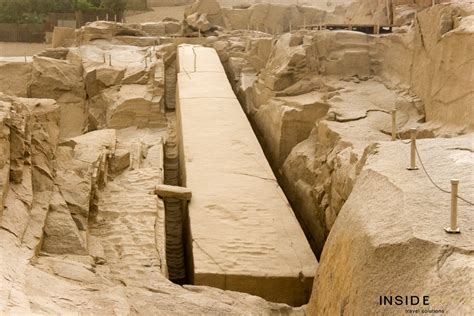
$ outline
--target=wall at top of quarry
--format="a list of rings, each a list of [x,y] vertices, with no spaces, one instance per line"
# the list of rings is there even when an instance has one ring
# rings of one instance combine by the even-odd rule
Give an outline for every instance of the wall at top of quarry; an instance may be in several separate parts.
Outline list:
[[[258,30],[270,33],[281,33],[307,25],[331,24],[360,25],[403,25],[410,22],[416,12],[432,4],[422,0],[407,2],[402,0],[398,1],[376,0],[359,0],[335,2],[319,1],[311,1],[311,4],[306,5],[302,3],[296,4],[264,1],[240,8],[230,8],[225,5],[221,8],[222,3],[215,0],[208,0],[204,1],[197,1],[186,9],[185,17],[193,13],[206,14],[206,18],[212,23],[224,26],[231,29],[247,29]]]
[[[330,1],[324,0],[217,0],[221,6],[226,8],[239,7],[248,7],[254,4],[260,4],[265,3],[272,4],[295,5],[313,6],[322,9],[329,9],[333,8],[337,5],[343,4],[349,2],[346,0],[334,0]]]

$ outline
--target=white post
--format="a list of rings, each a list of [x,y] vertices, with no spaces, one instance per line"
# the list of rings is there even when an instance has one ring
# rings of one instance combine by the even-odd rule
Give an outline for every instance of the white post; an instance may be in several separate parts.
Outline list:
[[[108,13],[106,13],[106,21],[108,21]]]
[[[118,15],[114,14],[114,21],[117,22],[117,16]]]
[[[104,52],[103,57],[103,62],[105,65],[106,61],[106,55]]]
[[[109,66],[112,66],[112,57],[110,52],[109,57]]]
[[[418,168],[416,165],[416,137],[417,129],[415,128],[410,128],[411,142],[410,164],[410,167],[406,168],[409,170],[418,170]]]
[[[96,19],[96,21],[99,21],[99,18],[97,14]]]
[[[445,228],[446,232],[451,233],[460,233],[460,229],[457,225],[457,204],[458,190],[459,180],[455,179],[451,179],[451,204],[450,223],[450,227]]]
[[[392,120],[392,136],[391,134],[392,139],[390,140],[395,141],[396,139],[396,134],[397,130],[396,125],[396,111],[394,108],[391,112]]]

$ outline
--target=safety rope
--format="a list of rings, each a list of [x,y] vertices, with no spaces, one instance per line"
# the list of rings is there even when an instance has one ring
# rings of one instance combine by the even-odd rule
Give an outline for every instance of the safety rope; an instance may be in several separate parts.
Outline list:
[[[437,184],[434,181],[426,169],[420,155],[417,147],[415,143],[415,150],[422,169],[429,180],[436,188],[442,192],[449,194],[451,194],[451,191],[442,188]],[[458,193],[457,198],[471,206],[474,206],[474,203],[461,196]],[[400,141],[404,144],[410,144],[411,140],[407,142],[408,141],[405,141],[401,138],[399,133],[397,133],[397,136]]]

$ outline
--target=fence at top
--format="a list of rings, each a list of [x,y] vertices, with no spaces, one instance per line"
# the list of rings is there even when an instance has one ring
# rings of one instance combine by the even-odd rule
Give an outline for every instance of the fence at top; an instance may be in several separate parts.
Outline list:
[[[0,42],[20,42],[41,43],[45,41],[46,32],[53,32],[55,26],[69,26],[78,28],[85,25],[86,23],[98,20],[107,20],[121,22],[124,16],[123,12],[116,14],[110,11],[104,10],[95,10],[88,12],[83,12],[79,11],[75,13],[51,13],[46,16],[43,23],[32,24],[22,23],[0,23]]]

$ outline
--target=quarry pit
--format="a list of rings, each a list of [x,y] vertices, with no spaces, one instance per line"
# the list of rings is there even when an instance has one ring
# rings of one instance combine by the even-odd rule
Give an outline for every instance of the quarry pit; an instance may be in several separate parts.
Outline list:
[[[255,3],[209,0],[198,0],[183,9],[183,17],[153,21],[153,11],[130,17],[131,22],[95,21],[75,30],[58,26],[53,33],[52,47],[30,56],[0,56],[0,293],[0,314],[194,315],[405,315],[407,306],[385,304],[391,296],[429,296],[429,305],[412,307],[462,316],[471,312],[474,265],[473,199],[474,195],[474,5],[467,1],[307,1],[302,4]],[[459,234],[447,233],[453,203],[451,182],[458,179],[459,191],[455,196]],[[415,154],[417,169],[408,168]]]

